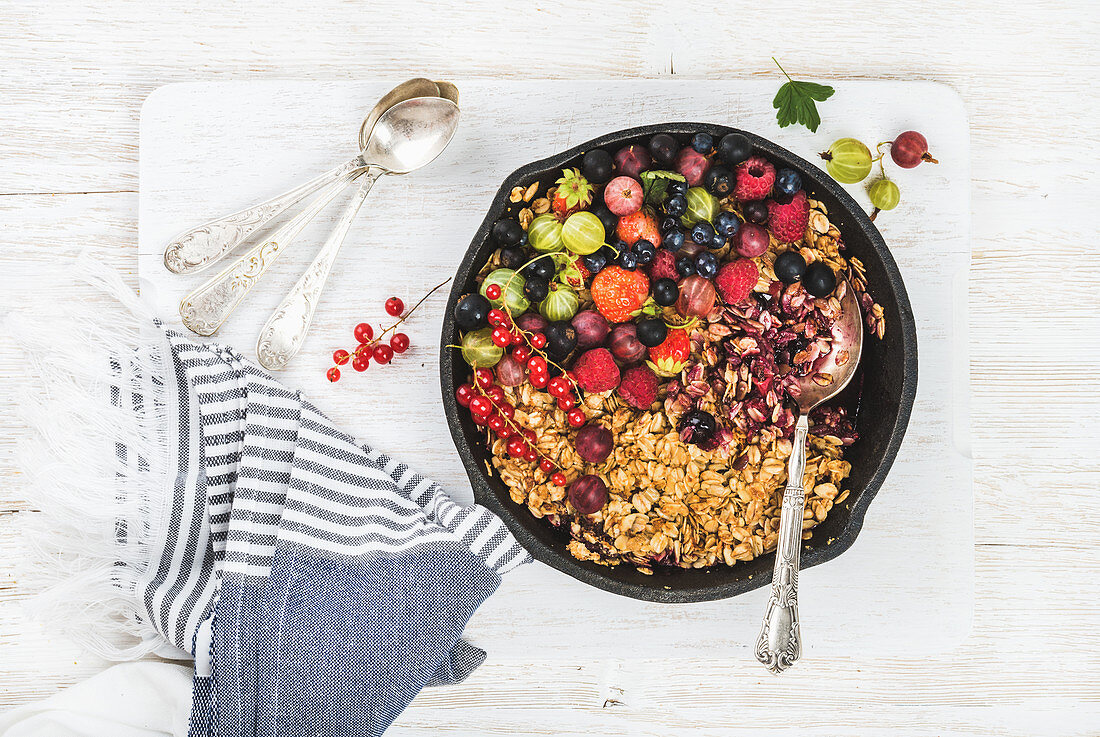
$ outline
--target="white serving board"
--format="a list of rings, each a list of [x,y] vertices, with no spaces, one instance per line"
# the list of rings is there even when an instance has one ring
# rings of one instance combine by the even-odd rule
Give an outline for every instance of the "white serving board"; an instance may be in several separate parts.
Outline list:
[[[372,366],[364,376],[349,370],[336,386],[324,379],[332,349],[351,345],[351,330],[358,321],[382,322],[384,299],[395,293],[409,304],[453,272],[501,181],[515,168],[609,131],[642,124],[690,120],[729,124],[759,133],[808,158],[840,136],[854,136],[872,145],[910,128],[924,132],[941,164],[890,172],[903,193],[900,206],[877,221],[901,268],[918,322],[920,377],[916,405],[899,457],[867,515],[863,530],[850,550],[832,562],[804,571],[799,589],[806,657],[924,655],[958,646],[969,632],[973,606],[973,502],[969,448],[966,282],[969,259],[969,132],[962,103],[949,88],[927,83],[837,81],[835,96],[819,106],[824,121],[816,135],[801,128],[778,129],[770,102],[780,81],[635,80],[502,82],[457,79],[463,121],[449,148],[428,169],[378,182],[350,234],[303,351],[281,378],[302,389],[340,425],[443,482],[460,499],[471,500],[469,485],[446,428],[437,375],[437,347],[445,294],[437,293],[407,325],[414,348],[390,367]],[[180,298],[219,268],[189,278],[170,274],[161,265],[162,248],[178,231],[267,198],[352,157],[359,120],[395,80],[330,82],[264,81],[182,83],[159,88],[144,103],[140,129],[139,277],[143,296],[173,323]],[[497,659],[564,658],[738,657],[740,664],[757,633],[767,593],[761,589],[730,600],[690,605],[664,605],[628,599],[592,588],[537,562],[509,575],[468,625],[467,636]],[[338,202],[279,261],[217,336],[253,356],[256,332],[311,258],[339,208]],[[849,188],[860,202],[868,202],[860,184]]]

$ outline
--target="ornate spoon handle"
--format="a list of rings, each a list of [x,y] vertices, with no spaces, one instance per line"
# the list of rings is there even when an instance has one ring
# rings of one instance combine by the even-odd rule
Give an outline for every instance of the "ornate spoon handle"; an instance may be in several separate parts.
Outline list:
[[[354,198],[349,202],[336,225],[314,259],[262,328],[257,341],[256,351],[259,363],[269,370],[281,370],[300,349],[311,323],[329,274],[351,224],[377,179],[387,172],[381,168],[370,167],[363,176],[363,180]]]
[[[208,336],[215,333],[285,248],[320,211],[325,207],[344,189],[346,182],[342,179],[329,185],[309,206],[280,228],[268,239],[255,246],[217,275],[186,296],[180,304],[179,311],[184,325],[191,331],[203,336]]]
[[[189,230],[175,238],[164,250],[164,264],[168,270],[179,274],[194,273],[211,265],[227,254],[258,228],[320,188],[337,181],[346,181],[358,170],[366,166],[360,156],[270,200],[223,217],[215,219]]]
[[[781,673],[801,657],[801,641],[797,608],[797,582],[799,570],[803,514],[805,503],[803,480],[806,457],[806,438],[808,431],[808,416],[803,412],[797,421],[792,450],[788,465],[788,480],[784,492],[771,592],[755,652],[757,659],[775,674]]]

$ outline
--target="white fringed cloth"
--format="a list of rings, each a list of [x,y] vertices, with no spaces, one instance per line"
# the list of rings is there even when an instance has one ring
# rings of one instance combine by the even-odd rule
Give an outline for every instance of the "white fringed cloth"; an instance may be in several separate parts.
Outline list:
[[[36,435],[20,451],[42,515],[28,538],[45,564],[38,612],[98,654],[128,660],[149,652],[196,661],[190,735],[380,735],[422,687],[461,681],[486,655],[459,638],[470,615],[500,582],[500,575],[531,560],[497,517],[481,506],[460,507],[436,484],[334,427],[312,404],[225,345],[199,343],[161,326],[117,276],[86,259],[77,268],[119,301],[114,314],[63,315],[65,361],[51,358],[59,343],[41,313],[12,315],[7,327],[34,358],[49,396],[29,412]]]

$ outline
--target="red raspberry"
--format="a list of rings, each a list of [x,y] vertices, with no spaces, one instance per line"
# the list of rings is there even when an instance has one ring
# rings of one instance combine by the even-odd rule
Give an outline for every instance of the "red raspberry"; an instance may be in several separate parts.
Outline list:
[[[759,270],[757,265],[753,260],[746,258],[739,258],[722,266],[714,280],[717,289],[726,303],[730,305],[735,305],[746,299],[751,293],[759,278]]]
[[[619,395],[630,405],[639,409],[648,409],[656,399],[658,390],[658,378],[646,365],[639,365],[627,369],[623,374],[621,383],[618,389]]]
[[[670,278],[677,282],[682,278],[676,268],[676,257],[674,253],[667,249],[659,249],[657,252],[650,268],[650,279],[654,282],[659,279],[664,278]]]
[[[610,351],[605,348],[596,348],[583,353],[576,361],[572,369],[577,383],[583,391],[594,392],[603,392],[616,388],[620,382],[620,371],[614,360]]]
[[[768,196],[773,186],[776,175],[775,167],[763,157],[753,156],[738,165],[735,172],[736,180],[734,191],[734,195],[737,200],[742,202],[760,200]]]
[[[784,204],[769,199],[766,203],[769,214],[768,227],[779,241],[785,243],[798,243],[803,239],[808,224],[809,208],[807,194],[799,189],[788,203]]]

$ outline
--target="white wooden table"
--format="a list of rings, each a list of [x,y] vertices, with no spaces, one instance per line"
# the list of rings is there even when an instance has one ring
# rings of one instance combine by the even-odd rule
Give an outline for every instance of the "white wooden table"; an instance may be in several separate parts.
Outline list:
[[[394,726],[390,734],[513,734],[1090,735],[1100,727],[1100,619],[1099,464],[1091,420],[1100,403],[1083,385],[1100,367],[1100,305],[1095,222],[1098,96],[1095,5],[1082,0],[1028,9],[982,0],[960,7],[941,2],[910,10],[874,3],[756,6],[697,2],[676,10],[634,0],[500,7],[500,3],[311,3],[295,12],[284,3],[192,3],[177,9],[135,0],[110,4],[55,0],[49,6],[0,0],[0,307],[51,287],[57,264],[88,245],[128,275],[136,268],[137,119],[143,98],[165,82],[197,79],[286,77],[332,79],[409,75],[512,77],[705,76],[779,79],[768,57],[774,53],[796,77],[932,79],[954,86],[966,101],[972,129],[973,269],[970,292],[975,488],[976,604],[972,635],[959,649],[930,658],[869,660],[856,651],[843,658],[807,660],[781,678],[691,651],[676,659],[613,661],[556,657],[554,642],[523,663],[488,662],[460,687],[424,692]],[[0,709],[45,696],[104,667],[28,621],[22,613],[20,573],[11,563],[18,517],[35,513],[24,502],[11,455],[24,430],[3,401],[0,414]],[[0,342],[0,384],[7,394],[44,391],[7,344]]]

